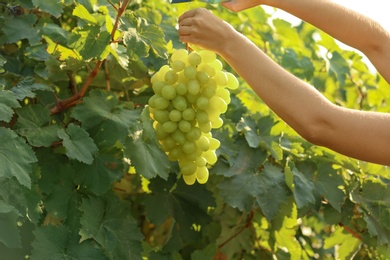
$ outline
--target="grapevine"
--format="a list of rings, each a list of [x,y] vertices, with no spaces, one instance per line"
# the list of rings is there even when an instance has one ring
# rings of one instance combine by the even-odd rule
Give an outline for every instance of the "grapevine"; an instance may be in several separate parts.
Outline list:
[[[154,128],[162,149],[168,156],[169,160],[178,162],[182,176],[186,184],[191,185],[196,181],[201,184],[206,183],[209,177],[209,167],[216,163],[217,159],[216,152],[221,142],[212,136],[211,130],[220,128],[223,124],[223,120],[220,116],[226,111],[230,101],[230,89],[235,89],[239,86],[237,78],[232,73],[224,71],[221,62],[213,52],[206,50],[188,52],[185,48],[173,51],[169,65],[164,65],[151,79],[154,94],[149,100],[151,116],[154,120]]]

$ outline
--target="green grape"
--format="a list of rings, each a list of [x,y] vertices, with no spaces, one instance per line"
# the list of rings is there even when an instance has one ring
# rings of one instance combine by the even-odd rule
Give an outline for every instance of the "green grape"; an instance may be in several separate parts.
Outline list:
[[[169,151],[173,149],[175,147],[176,143],[172,136],[168,136],[163,140],[162,144],[162,148],[163,146],[164,151]]]
[[[214,76],[216,71],[215,70],[210,64],[202,63],[198,66],[198,70],[206,73],[209,77],[213,77]]]
[[[168,108],[168,107],[170,104],[169,100],[168,100],[161,96],[157,97],[154,101],[154,107],[157,109],[163,110],[164,109]]]
[[[182,113],[183,120],[184,119],[188,121],[193,121],[196,117],[196,113],[194,109],[192,108],[189,108],[185,109]]]
[[[191,52],[188,56],[188,60],[189,64],[196,67],[197,66],[201,63],[202,59],[200,55],[196,52]]]
[[[221,71],[223,67],[223,66],[221,61],[217,59],[215,59],[215,60],[210,63],[209,63],[211,67],[216,71],[214,72]]]
[[[156,123],[155,129],[156,135],[159,140],[163,140],[164,139],[168,136],[168,133],[163,129],[161,124],[159,122],[157,125]]]
[[[196,175],[196,177],[197,181],[201,184],[203,184],[207,182],[209,177],[209,172],[206,166],[202,166],[204,167],[198,167],[195,173]]]
[[[165,122],[162,125],[163,130],[167,133],[171,133],[175,132],[178,126],[179,125],[175,122],[169,121]]]
[[[172,110],[168,113],[169,117],[168,115],[169,120],[173,121],[174,122],[179,122],[182,118],[182,113],[180,111],[176,110]],[[167,110],[166,112],[168,112]]]
[[[202,59],[202,62],[209,63],[213,62],[217,58],[215,53],[211,51],[207,50],[201,50],[199,53]]]
[[[197,68],[194,66],[189,66],[184,69],[184,76],[189,79],[195,79],[197,74]]]
[[[176,90],[177,94],[182,96],[186,94],[188,90],[186,83],[182,82],[179,82],[176,87]]]
[[[190,79],[187,84],[188,88],[188,93],[192,94],[193,95],[197,95],[199,93],[200,89],[200,85],[198,81],[199,80],[194,79]]]
[[[218,111],[222,113],[225,113],[227,109],[227,105],[225,101],[220,97],[216,96],[213,96],[210,100],[210,107],[213,109]]]
[[[216,94],[217,86],[212,84],[209,84],[205,85],[201,92],[202,96],[203,96],[209,99],[215,95]]]
[[[203,110],[207,110],[209,108],[210,102],[208,98],[203,96],[200,96],[197,100],[196,104],[197,108]]]
[[[209,118],[208,113],[202,110],[198,110],[196,113],[196,118],[199,124],[208,123],[210,121]]]
[[[152,90],[153,88],[154,93],[158,94],[162,94],[161,93],[162,88],[165,86],[165,83],[161,81],[155,81],[157,82],[153,83]]]
[[[171,61],[174,62],[177,60],[179,60],[185,62],[187,60],[188,56],[188,51],[184,49],[177,49],[179,50],[175,50],[171,56]]]
[[[182,174],[185,175],[190,175],[194,174],[197,169],[197,168],[196,164],[192,161],[183,160],[185,161],[179,160],[179,164],[181,171]]]
[[[173,70],[172,69],[168,70],[165,74],[164,79],[166,84],[171,85],[175,83],[176,83],[176,82],[178,78],[178,74]]]
[[[171,63],[171,67],[175,72],[179,72],[183,70],[184,70],[185,66],[185,62],[184,62],[181,60],[175,60],[175,61]]]
[[[163,123],[168,121],[169,119],[169,112],[166,110],[155,110],[153,115],[155,120],[160,123],[162,124]]]
[[[167,100],[171,100],[175,98],[176,96],[176,91],[175,87],[174,87],[171,85],[167,85],[162,88],[161,93],[162,97],[163,97]]]
[[[223,125],[223,119],[219,117],[215,120],[213,121],[212,122],[212,128],[215,129],[221,128]]]
[[[232,90],[237,89],[239,85],[238,79],[231,73],[229,72],[225,72],[225,73],[227,76],[228,80],[227,85],[226,87]]]
[[[201,84],[206,84],[209,80],[210,78],[208,74],[207,76],[207,73],[202,71],[198,71],[196,77],[196,78],[199,82]]]
[[[229,104],[231,101],[230,94],[229,90],[228,90],[224,88],[217,88],[216,95],[222,98],[226,103],[227,104]]]
[[[217,71],[214,77],[215,81],[216,81],[217,85],[222,86],[226,86],[226,85],[228,81],[227,74],[226,76],[225,72],[221,71]]]
[[[207,121],[209,122],[199,124],[199,127],[203,133],[209,133],[211,131],[212,127],[212,125],[210,121]]]
[[[188,133],[192,128],[191,123],[185,120],[181,120],[178,124],[178,126],[181,131],[185,133]]]
[[[179,129],[176,130],[176,131],[172,133],[172,137],[178,144],[183,145],[187,140],[186,134],[182,131]]]
[[[172,100],[172,104],[174,108],[180,111],[184,111],[187,107],[187,103],[186,99],[182,96],[177,96]]]
[[[188,93],[187,93],[185,97],[187,98],[185,99],[189,102],[187,103],[194,104],[195,104],[199,96],[199,93],[195,95]]]
[[[183,175],[183,179],[186,184],[189,185],[193,185],[195,183],[196,179],[196,175],[194,174],[190,175]]]
[[[148,101],[148,105],[152,108],[154,108],[152,109],[156,108],[155,103],[155,99],[156,101],[157,97],[161,96],[158,94],[154,94],[156,95],[151,96]]]
[[[217,159],[217,158],[216,154],[214,150],[210,150],[208,151],[207,151],[203,153],[203,157],[206,159],[207,163],[211,164],[212,165],[216,163]]]
[[[196,142],[197,148],[198,146],[201,151],[208,151],[210,148],[210,142],[209,138],[208,138],[205,136],[201,136]]]
[[[199,139],[202,133],[199,127],[192,127],[190,131],[186,133],[186,138],[190,141],[195,141]]]
[[[220,146],[220,141],[217,139],[213,138],[209,138],[210,144],[210,150],[217,150]]]
[[[196,149],[196,144],[194,142],[190,142],[186,141],[188,142],[184,143],[182,149],[184,153],[188,154],[193,153]]]
[[[201,156],[198,156],[195,161],[195,163],[197,166],[198,167],[206,166],[207,162],[205,158]]]
[[[183,153],[180,147],[181,146],[176,146],[174,147],[173,147],[170,151],[168,155],[168,159],[171,161],[177,161],[182,154]]]

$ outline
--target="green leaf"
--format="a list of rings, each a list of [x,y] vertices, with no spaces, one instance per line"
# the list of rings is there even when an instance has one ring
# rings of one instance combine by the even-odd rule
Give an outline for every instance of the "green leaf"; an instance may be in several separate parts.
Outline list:
[[[108,191],[112,186],[113,182],[119,179],[123,174],[124,170],[124,166],[122,158],[118,156],[122,153],[118,150],[114,150],[101,152],[96,155],[92,164],[90,165],[85,164],[81,163],[77,163],[75,167],[77,169],[77,173],[75,177],[75,182],[84,187],[85,187],[92,192],[97,195],[102,195]]]
[[[9,122],[10,122],[12,118],[14,113],[13,109],[21,107],[17,99],[17,98],[13,92],[8,90],[0,90],[0,121]]]
[[[351,74],[350,73],[350,69],[348,63],[340,53],[336,51],[332,52],[331,57],[332,58],[328,59],[329,65],[329,74],[332,75],[336,74],[337,79],[340,83],[340,87],[345,85],[346,76]]]
[[[62,13],[63,11],[63,5],[61,0],[53,0],[49,1],[43,0],[32,0],[32,3],[37,7],[43,11],[48,13],[58,18]]]
[[[50,56],[48,52],[47,51],[47,44],[37,44],[39,45],[30,46],[26,48],[25,55],[30,58],[39,61],[44,61],[48,60]]]
[[[79,4],[76,3],[76,7],[74,9],[72,14],[77,17],[81,18],[81,19],[93,24],[97,24],[97,21],[89,12],[83,5]]]
[[[37,28],[33,27],[37,20],[36,16],[32,14],[26,14],[28,15],[14,16],[10,16],[5,19],[4,27],[2,29],[4,33],[2,42],[7,43],[15,43],[23,39],[28,39],[31,45],[39,43],[41,37]]]
[[[51,120],[50,115],[50,111],[46,108],[40,105],[30,105],[17,110],[18,120],[14,127],[15,131],[22,136],[26,137],[26,138],[30,145],[37,147],[41,147],[42,146],[47,147],[51,145],[54,141],[59,140],[57,133],[60,129],[58,125],[49,125]]]
[[[275,166],[265,163],[264,168],[261,172],[254,174],[249,174],[251,173],[237,175],[229,179],[223,180],[218,186],[220,190],[221,196],[229,205],[242,211],[244,210],[248,212],[251,210],[254,205],[259,205],[267,219],[270,220],[276,215],[281,205],[286,199],[289,192],[284,180],[284,176],[281,169]]]
[[[43,36],[44,35],[48,37],[54,42],[64,46],[68,46],[67,45],[69,34],[68,32],[60,27],[56,24],[52,23],[47,23],[42,29]]]
[[[33,151],[30,146],[26,144],[26,142],[13,131],[6,128],[0,127],[0,177],[10,178],[14,176],[20,183],[28,188],[32,187],[31,186],[31,180],[29,175],[32,171],[32,164],[38,161]]]
[[[349,259],[353,257],[361,243],[361,241],[346,231],[341,227],[337,227],[336,225],[336,230],[329,236],[331,237],[326,238],[324,242],[324,249],[328,249],[333,247],[337,245],[337,255],[338,255],[340,259]]]
[[[48,85],[39,83],[31,83],[27,78],[26,82],[23,82],[12,88],[11,89],[11,90],[15,95],[18,100],[22,100],[26,98],[35,98],[37,94],[33,92],[37,90],[48,91],[52,92],[53,91]]]
[[[130,206],[127,202],[121,201],[114,196],[106,197],[94,197],[84,198],[80,207],[80,209],[83,213],[81,220],[82,227],[80,233],[83,241],[87,239],[92,239],[102,247],[109,259],[141,259],[142,246],[140,241],[143,237],[138,228],[137,223],[131,214]]]
[[[19,216],[19,212],[12,206],[7,204],[0,199],[0,240],[5,246],[12,248],[21,248],[21,239],[17,225],[17,221]]]
[[[66,131],[61,129],[57,133],[59,138],[63,139],[63,144],[66,149],[66,155],[71,159],[75,159],[81,162],[88,164],[92,164],[93,160],[93,154],[98,151],[98,149],[93,140],[85,130],[75,124],[71,123],[67,127]]]
[[[201,250],[197,250],[192,253],[191,256],[191,260],[197,260],[212,259],[216,256],[217,252],[217,246],[215,243],[211,243]]]

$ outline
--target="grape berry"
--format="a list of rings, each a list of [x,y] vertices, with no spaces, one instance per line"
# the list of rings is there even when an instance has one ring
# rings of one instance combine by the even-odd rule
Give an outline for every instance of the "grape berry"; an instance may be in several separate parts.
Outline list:
[[[217,160],[216,151],[220,145],[219,141],[212,137],[211,129],[221,128],[223,121],[219,116],[227,110],[227,106],[230,102],[230,93],[228,89],[236,89],[238,85],[238,80],[232,73],[223,71],[222,63],[217,58],[215,53],[205,50],[188,52],[185,48],[173,51],[169,65],[162,66],[158,72],[152,76],[151,81],[154,94],[149,100],[148,104],[150,108],[151,116],[154,120],[154,127],[162,149],[167,153],[169,160],[178,162],[182,176],[186,184],[191,185],[198,181],[201,185],[207,182],[209,175],[208,166],[215,164]]]

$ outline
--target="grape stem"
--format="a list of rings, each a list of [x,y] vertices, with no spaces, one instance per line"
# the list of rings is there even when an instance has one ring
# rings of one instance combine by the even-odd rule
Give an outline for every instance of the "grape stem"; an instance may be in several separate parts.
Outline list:
[[[99,70],[104,60],[98,60],[94,68],[90,73],[88,77],[84,83],[80,91],[72,96],[64,100],[59,100],[56,97],[56,104],[50,111],[52,116],[74,106],[79,103],[88,89],[92,81],[98,73]],[[119,7],[114,9],[117,10],[117,16],[113,28],[111,32],[111,36],[112,42],[116,41],[114,37],[119,25],[120,19],[126,10],[127,7],[131,0],[124,0],[123,2],[119,1]]]

